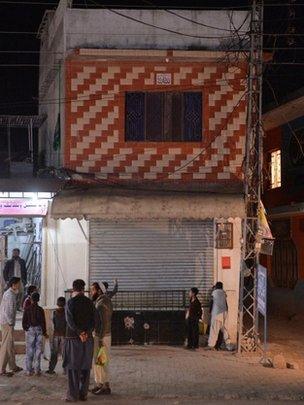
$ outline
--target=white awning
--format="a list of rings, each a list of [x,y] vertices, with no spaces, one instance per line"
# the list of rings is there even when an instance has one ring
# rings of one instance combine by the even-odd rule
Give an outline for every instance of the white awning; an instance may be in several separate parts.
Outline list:
[[[66,190],[61,192],[54,197],[51,208],[51,217],[56,219],[77,218],[115,220],[123,219],[126,220],[138,220],[143,219],[147,220],[168,219],[193,219],[245,217],[245,209],[243,196],[240,194],[229,194],[189,192],[157,191],[151,191],[110,188],[104,188],[96,190]]]

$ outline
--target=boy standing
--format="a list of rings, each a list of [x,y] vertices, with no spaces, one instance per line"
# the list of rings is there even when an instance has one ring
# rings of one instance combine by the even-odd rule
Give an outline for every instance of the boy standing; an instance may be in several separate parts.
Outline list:
[[[199,291],[196,287],[192,287],[189,293],[190,302],[188,316],[188,349],[194,350],[199,348],[199,321],[202,315],[202,311],[201,304],[197,297]]]
[[[57,364],[58,358],[58,354],[63,352],[63,347],[64,341],[66,334],[66,324],[65,309],[66,301],[65,297],[59,297],[57,301],[57,308],[53,314],[53,319],[54,333],[51,345],[51,356],[49,364],[49,369],[45,372],[48,374],[55,374],[55,369]]]
[[[30,285],[27,289],[27,295],[23,303],[23,310],[24,310],[31,305],[31,297],[32,293],[37,292],[37,287],[33,285]]]
[[[28,375],[31,376],[35,373],[37,376],[41,376],[41,357],[43,350],[43,336],[47,337],[46,328],[45,314],[43,309],[38,304],[40,297],[39,293],[35,292],[31,296],[31,305],[25,309],[23,316],[22,323],[23,328],[26,332],[26,370]],[[35,358],[35,364],[33,368],[33,366],[34,356]]]

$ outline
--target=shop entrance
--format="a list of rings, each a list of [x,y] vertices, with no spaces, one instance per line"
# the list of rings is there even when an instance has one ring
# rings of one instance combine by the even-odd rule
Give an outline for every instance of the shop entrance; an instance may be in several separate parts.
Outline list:
[[[13,249],[17,247],[20,251],[20,257],[24,259],[26,263],[27,273],[27,285],[35,285],[40,289],[41,281],[42,255],[42,226],[43,218],[39,217],[0,217],[0,241],[1,251],[0,264],[1,268],[2,290],[5,287],[3,277],[3,270],[6,260],[11,258]]]
[[[113,316],[112,339],[113,344],[125,344],[129,342],[139,344],[172,344],[176,345],[184,343],[185,310],[188,300],[187,291],[194,286],[198,286],[200,293],[200,299],[203,305],[207,306],[214,279],[214,220],[165,220],[109,221],[92,219],[89,226],[90,238],[89,256],[90,264],[89,282],[119,279],[119,293],[112,299],[115,311]]]

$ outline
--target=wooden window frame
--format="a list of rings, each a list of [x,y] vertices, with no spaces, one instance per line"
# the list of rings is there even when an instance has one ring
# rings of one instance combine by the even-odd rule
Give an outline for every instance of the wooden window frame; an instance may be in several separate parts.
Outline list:
[[[273,190],[278,189],[282,187],[282,153],[281,149],[275,149],[269,152],[269,171],[270,175],[269,182],[269,186],[270,190]],[[279,158],[278,157],[279,155],[280,165],[279,169],[276,169],[277,171],[279,170],[280,171],[279,175],[278,173],[273,176],[273,173],[274,167],[272,166],[278,163],[274,161]]]
[[[125,104],[125,142],[133,142],[140,143],[149,142],[153,143],[162,142],[193,143],[201,143],[203,140],[203,95],[202,91],[196,90],[191,91],[143,91],[130,91],[125,94],[140,93],[144,94],[144,121],[143,126],[144,130],[143,139],[131,139],[130,134],[127,134],[127,117],[128,113],[127,106],[127,97]],[[200,95],[201,114],[200,119],[199,139],[185,139],[186,135],[185,126],[185,100],[184,93],[195,93]],[[162,94],[161,103],[161,131],[160,136],[153,139],[153,136],[148,137],[148,121],[147,117],[149,113],[148,110],[149,106],[147,100],[147,94]],[[171,94],[171,102],[173,99],[173,95],[176,94],[180,95],[180,105],[181,113],[179,126],[180,130],[178,134],[177,133],[173,134],[174,130],[172,124],[174,120],[172,113],[172,109],[168,108],[167,109],[166,96]],[[167,120],[165,118],[166,114],[171,118]]]

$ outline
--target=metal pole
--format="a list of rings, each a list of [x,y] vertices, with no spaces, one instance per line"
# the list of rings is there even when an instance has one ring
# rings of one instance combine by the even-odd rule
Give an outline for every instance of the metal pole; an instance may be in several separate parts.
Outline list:
[[[252,4],[250,30],[250,51],[248,75],[248,92],[245,167],[244,178],[245,186],[244,190],[245,196],[245,201],[246,217],[243,224],[243,234],[242,257],[240,273],[239,339],[238,346],[238,351],[256,351],[258,342],[258,315],[256,301],[257,303],[257,270],[259,263],[259,249],[258,242],[259,220],[259,210],[261,198],[262,170],[262,80],[263,54],[263,0],[253,0]]]
[[[58,160],[58,169],[60,168],[61,164],[61,63],[59,63],[59,73],[58,71],[59,77],[59,109],[58,120],[59,130],[60,144],[57,158]]]
[[[33,163],[33,126],[32,117],[28,126],[28,143],[29,147],[30,159],[31,163]]]
[[[267,278],[266,279],[266,305],[264,317],[264,361],[266,364],[267,360],[267,337],[268,339],[267,332],[267,306],[268,304],[267,299],[267,295],[268,287]],[[266,272],[266,277],[267,277],[267,273]]]

